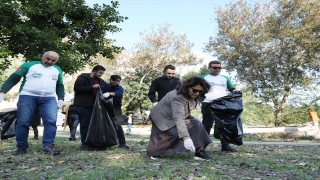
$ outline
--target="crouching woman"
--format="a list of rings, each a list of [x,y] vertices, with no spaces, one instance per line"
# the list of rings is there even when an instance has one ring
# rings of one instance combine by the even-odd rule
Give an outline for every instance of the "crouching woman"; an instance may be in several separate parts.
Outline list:
[[[160,102],[153,107],[150,114],[150,118],[152,123],[152,127],[149,144],[147,150],[147,155],[154,159],[158,158],[162,156],[181,152],[189,150],[195,153],[194,159],[199,160],[210,160],[214,159],[205,152],[205,147],[212,142],[201,122],[190,114],[197,104],[196,99],[210,90],[210,85],[203,79],[199,77],[191,77],[174,90],[166,94],[166,96],[162,98]]]

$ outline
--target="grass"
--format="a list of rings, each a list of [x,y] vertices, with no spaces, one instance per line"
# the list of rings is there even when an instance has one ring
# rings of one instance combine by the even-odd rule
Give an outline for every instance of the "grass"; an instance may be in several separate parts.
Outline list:
[[[313,136],[300,136],[294,133],[261,133],[259,134],[244,134],[243,142],[244,141],[252,141],[271,142],[320,142],[320,139],[315,139],[315,137]]]
[[[0,141],[0,179],[72,179],[90,179],[94,180],[107,179],[197,179],[317,179],[320,175],[320,158],[318,155],[319,147],[315,146],[296,146],[274,145],[246,145],[234,147],[240,152],[236,154],[220,153],[220,144],[212,144],[207,147],[207,152],[214,157],[215,161],[204,162],[194,161],[192,152],[187,152],[163,157],[159,161],[152,160],[147,156],[145,150],[148,144],[148,138],[134,135],[127,134],[128,143],[131,147],[129,150],[113,147],[103,151],[83,151],[77,150],[80,146],[79,142],[68,141],[68,137],[57,137],[55,142],[58,149],[61,150],[61,154],[56,156],[42,154],[41,141],[35,141],[29,140],[30,146],[27,154],[20,156],[12,156],[15,149],[15,143],[14,139]]]

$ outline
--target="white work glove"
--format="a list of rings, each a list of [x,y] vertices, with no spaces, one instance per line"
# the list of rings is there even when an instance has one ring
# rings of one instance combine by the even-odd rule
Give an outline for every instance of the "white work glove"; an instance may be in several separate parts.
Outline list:
[[[153,105],[154,106],[159,102],[154,102]]]
[[[103,96],[104,98],[108,98],[110,95],[110,93],[108,92],[104,93]]]
[[[64,103],[64,101],[62,100],[58,100],[58,105],[57,103],[58,107],[58,108],[62,108],[62,107]]]
[[[2,93],[0,93],[0,102],[5,98],[6,94]]]
[[[188,150],[189,150],[193,152],[195,152],[195,147],[193,143],[192,139],[188,139],[184,140],[184,147]]]

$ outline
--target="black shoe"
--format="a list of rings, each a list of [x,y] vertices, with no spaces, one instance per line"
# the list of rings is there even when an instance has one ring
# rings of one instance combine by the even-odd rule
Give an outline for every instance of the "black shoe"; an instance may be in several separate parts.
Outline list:
[[[27,153],[27,147],[18,147],[14,154],[14,155],[18,156],[16,155],[22,155]]]
[[[234,153],[239,152],[237,150],[228,145],[229,146],[222,147],[221,150],[223,152],[227,152]]]
[[[129,146],[125,144],[121,144],[117,147],[122,148],[130,149],[129,148]]]
[[[56,149],[54,149],[56,148],[52,145],[48,146],[44,146],[43,149],[44,153],[53,155],[57,155],[60,154],[60,151]]]
[[[89,150],[89,145],[83,144],[81,144],[80,148],[78,150],[86,151]]]
[[[69,141],[76,141],[76,138],[70,137],[69,136]]]
[[[33,140],[38,140],[38,137],[34,137]]]
[[[207,154],[204,150],[200,150],[197,154],[196,152],[195,155],[194,159],[197,160],[213,160],[213,158]]]

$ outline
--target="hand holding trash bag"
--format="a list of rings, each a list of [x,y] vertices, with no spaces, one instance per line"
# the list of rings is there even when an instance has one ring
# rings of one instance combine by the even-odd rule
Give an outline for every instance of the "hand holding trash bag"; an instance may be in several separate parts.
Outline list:
[[[103,96],[104,98],[108,98],[110,95],[110,93],[108,92],[104,93]]]
[[[119,144],[116,130],[115,115],[112,98],[110,99],[105,99],[102,93],[100,88],[99,88],[96,95],[96,100],[94,105],[92,117],[91,118],[89,127],[85,143],[93,147],[100,148],[104,148],[113,146]]]
[[[229,93],[229,95],[213,100],[208,104],[206,108],[208,108],[211,112],[212,117],[215,119],[214,133],[214,137],[218,139],[222,139],[227,142],[237,145],[242,145],[243,143],[242,139],[243,133],[241,116],[243,109],[242,94]]]

